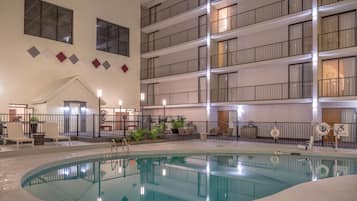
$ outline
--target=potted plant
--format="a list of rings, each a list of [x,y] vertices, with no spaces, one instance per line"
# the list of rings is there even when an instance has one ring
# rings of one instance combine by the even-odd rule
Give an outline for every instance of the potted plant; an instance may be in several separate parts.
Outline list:
[[[33,116],[30,118],[30,125],[31,133],[37,133],[37,130],[39,121],[37,117]]]
[[[182,117],[177,118],[179,119],[173,120],[171,122],[171,127],[172,127],[171,129],[172,133],[177,134],[179,133],[179,128],[180,128],[184,127],[185,119]]]

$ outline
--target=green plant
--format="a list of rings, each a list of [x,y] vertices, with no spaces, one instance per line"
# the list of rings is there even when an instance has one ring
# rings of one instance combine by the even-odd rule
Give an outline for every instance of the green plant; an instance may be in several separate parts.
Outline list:
[[[179,119],[173,120],[171,121],[171,125],[173,129],[176,129],[184,127],[185,122],[185,118],[181,117],[177,118]]]
[[[143,139],[145,134],[144,130],[142,129],[137,129],[136,131],[132,131],[130,134],[130,138],[134,140],[135,141],[139,141]]]
[[[159,124],[159,125],[153,127],[149,133],[149,137],[152,139],[156,139],[158,138],[160,134],[162,134],[164,130],[164,126],[163,124]]]

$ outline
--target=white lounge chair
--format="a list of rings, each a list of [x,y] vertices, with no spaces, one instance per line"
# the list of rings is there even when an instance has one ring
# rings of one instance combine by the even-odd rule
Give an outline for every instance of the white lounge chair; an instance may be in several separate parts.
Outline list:
[[[7,127],[8,131],[7,137],[5,137],[4,136],[3,141],[5,145],[7,142],[7,141],[11,141],[16,142],[17,148],[18,150],[19,148],[19,144],[22,143],[27,142],[31,142],[33,147],[34,145],[34,139],[32,139],[24,135],[24,132],[22,123],[16,122],[12,122],[14,123],[8,123]]]
[[[53,139],[57,144],[59,140],[68,140],[68,141],[71,146],[71,138],[68,136],[60,136],[59,133],[57,123],[53,122],[46,122],[44,125],[45,138],[48,139]]]
[[[306,142],[306,145],[298,145],[296,146],[300,149],[308,150],[312,150],[314,142],[314,136],[310,136],[310,140]]]

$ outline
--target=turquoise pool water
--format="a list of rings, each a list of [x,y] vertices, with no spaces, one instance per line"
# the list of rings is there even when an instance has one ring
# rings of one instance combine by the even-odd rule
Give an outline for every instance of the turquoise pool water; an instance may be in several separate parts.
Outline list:
[[[357,174],[357,160],[351,159],[338,159],[314,157],[285,155],[230,154],[222,155],[204,155],[138,156],[111,158],[99,158],[74,162],[46,168],[24,179],[22,187],[43,201],[49,201],[250,201],[267,196],[304,182],[314,181],[325,178],[353,174]]]

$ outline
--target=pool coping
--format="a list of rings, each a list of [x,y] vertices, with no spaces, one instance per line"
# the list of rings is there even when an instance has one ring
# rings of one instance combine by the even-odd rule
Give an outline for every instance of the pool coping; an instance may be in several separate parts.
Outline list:
[[[349,158],[357,158],[357,151],[347,152],[344,150],[335,151],[331,149],[324,148],[323,150],[319,149],[312,151],[299,150],[291,146],[279,146],[274,148],[275,150],[279,149],[280,153],[271,149],[272,147],[270,149],[258,147],[253,149],[249,147],[248,148],[240,147],[221,147],[217,146],[223,142],[221,141],[213,141],[216,147],[209,149],[201,150],[203,149],[197,149],[197,147],[193,147],[189,149],[181,150],[178,149],[164,150],[157,146],[156,149],[148,151],[146,150],[138,150],[130,151],[129,153],[125,152],[120,152],[112,153],[104,151],[102,147],[109,147],[108,144],[103,144],[95,148],[89,149],[95,153],[89,153],[82,156],[72,156],[68,158],[59,160],[55,160],[50,162],[46,162],[40,165],[36,165],[29,167],[30,169],[23,174],[17,184],[20,191],[25,192],[26,198],[30,195],[34,200],[40,200],[35,197],[24,189],[23,190],[22,186],[23,181],[33,174],[49,167],[54,166],[65,163],[69,163],[74,162],[78,160],[88,160],[100,157],[104,157],[131,156],[148,156],[157,154],[164,155],[175,154],[179,155],[192,154],[262,154],[269,155],[276,154],[297,153],[295,152],[301,153],[302,156],[328,157]],[[83,150],[87,150],[85,146],[81,146],[82,149],[71,150],[65,150],[62,146],[61,148],[63,153],[73,151]],[[279,194],[289,189],[279,192],[273,195]],[[164,144],[169,144],[172,142],[164,142]],[[264,200],[266,198],[263,198],[258,201]],[[295,186],[304,185],[304,183]],[[262,144],[260,143],[252,143],[255,144]],[[330,181],[333,182],[333,177]],[[56,152],[55,149],[51,151]],[[310,181],[305,184],[311,183]],[[137,146],[136,144],[131,146]],[[294,186],[290,188],[294,188]]]

